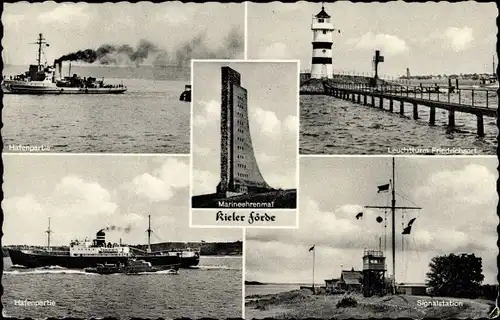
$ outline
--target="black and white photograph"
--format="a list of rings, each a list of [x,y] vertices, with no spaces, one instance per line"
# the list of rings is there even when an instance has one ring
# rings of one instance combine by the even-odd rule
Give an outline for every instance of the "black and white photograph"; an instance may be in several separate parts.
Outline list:
[[[247,59],[299,59],[301,67],[300,80],[300,154],[443,155],[496,155],[498,128],[496,124],[498,105],[497,48],[497,8],[495,3],[459,2],[440,2],[412,3],[397,1],[386,3],[352,3],[348,1],[338,1],[334,3],[316,3],[300,1],[295,3],[248,3]]]
[[[281,209],[296,209],[296,197],[298,154],[298,61],[273,62],[257,61],[198,61],[193,61],[192,158],[192,208],[214,208],[271,210],[276,208]]]
[[[2,87],[4,93],[2,134],[5,152],[138,153],[151,153],[188,154],[190,150],[190,59],[244,59],[244,4],[166,2],[158,4],[148,2],[134,3],[67,3],[45,2],[39,3],[17,2],[4,5],[2,20],[3,27],[2,54],[4,65]]]
[[[300,157],[300,224],[297,230],[273,230],[251,229],[245,231],[245,315],[246,319],[270,317],[277,319],[323,318],[328,319],[409,318],[413,319],[432,318],[485,318],[492,316],[498,292],[497,270],[497,232],[498,218],[496,211],[498,196],[495,187],[498,178],[497,161],[494,157],[385,157]]]
[[[111,317],[119,319],[142,318],[230,318],[241,317],[243,284],[242,267],[243,234],[241,229],[189,229],[189,156],[150,156],[22,154],[5,154],[3,160],[5,169],[2,207],[4,215],[2,245],[4,271],[2,276],[3,296],[3,317],[42,319],[49,317],[62,319],[66,317],[87,319]]]

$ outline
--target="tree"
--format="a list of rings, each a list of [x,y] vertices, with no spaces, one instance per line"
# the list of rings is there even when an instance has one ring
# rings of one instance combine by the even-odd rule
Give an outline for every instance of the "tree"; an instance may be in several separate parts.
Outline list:
[[[427,284],[430,288],[432,294],[440,296],[476,298],[480,293],[481,284],[484,279],[482,272],[482,258],[477,257],[473,254],[461,254],[459,255],[451,254],[447,256],[439,256],[432,258],[431,263],[429,264],[430,270],[427,274]]]

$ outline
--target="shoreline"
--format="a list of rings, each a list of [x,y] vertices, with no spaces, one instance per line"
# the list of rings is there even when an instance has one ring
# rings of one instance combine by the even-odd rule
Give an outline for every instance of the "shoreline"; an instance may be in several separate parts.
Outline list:
[[[302,289],[274,294],[256,294],[245,297],[245,318],[273,318],[277,319],[292,318],[337,318],[341,319],[356,318],[366,319],[375,317],[394,318],[404,317],[421,319],[429,317],[442,318],[480,318],[487,317],[489,313],[494,307],[495,302],[482,299],[473,299],[404,295],[363,297],[360,293],[331,295],[321,294],[313,295],[311,291],[306,289]],[[357,301],[357,306],[337,307],[337,303],[345,296],[353,297]]]

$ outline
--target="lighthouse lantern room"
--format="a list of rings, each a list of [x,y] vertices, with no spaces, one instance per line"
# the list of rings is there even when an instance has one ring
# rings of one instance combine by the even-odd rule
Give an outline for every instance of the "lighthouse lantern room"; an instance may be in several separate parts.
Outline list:
[[[311,78],[319,79],[324,78],[333,78],[332,55],[332,46],[333,42],[332,37],[332,32],[336,29],[334,29],[330,19],[331,17],[326,12],[323,5],[322,10],[316,15],[312,17],[312,22],[311,29],[313,32],[313,43],[312,41],[313,49],[312,57]]]

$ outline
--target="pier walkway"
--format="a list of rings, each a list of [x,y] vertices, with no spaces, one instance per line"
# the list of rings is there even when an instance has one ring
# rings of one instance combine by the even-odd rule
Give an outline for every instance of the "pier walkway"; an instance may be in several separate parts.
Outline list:
[[[361,77],[359,83],[330,80],[311,79],[302,83],[300,95],[327,95],[361,104],[379,108],[389,112],[394,112],[395,102],[399,102],[399,114],[404,115],[405,111],[405,104],[410,104],[413,108],[413,119],[419,119],[418,106],[430,107],[429,118],[429,125],[435,125],[436,117],[436,109],[443,109],[448,111],[448,127],[455,127],[455,112],[474,114],[477,119],[477,132],[478,136],[484,136],[484,117],[490,117],[497,118],[498,104],[498,98],[496,90],[491,90],[480,88],[461,89],[433,86],[408,86],[381,81],[375,86],[371,86]],[[384,99],[389,100],[389,109],[384,109]]]

